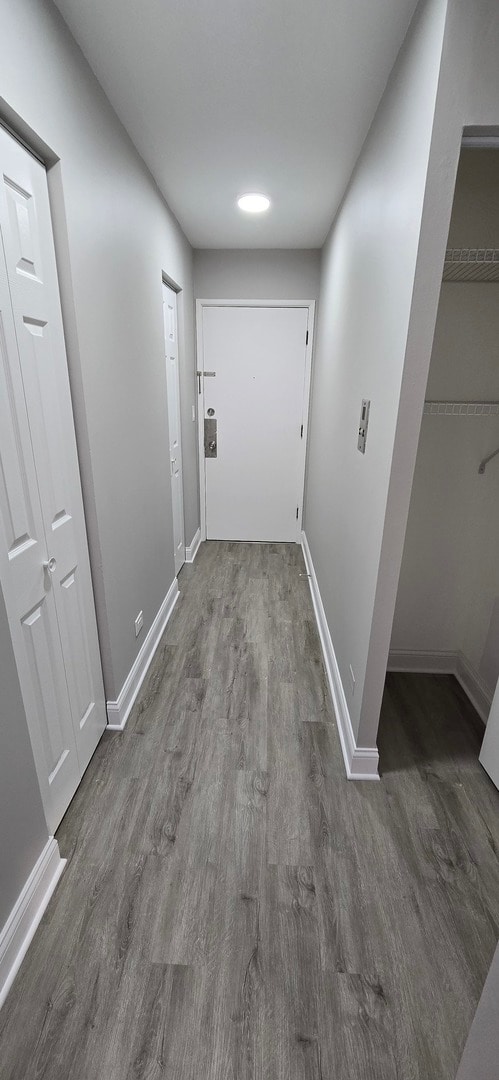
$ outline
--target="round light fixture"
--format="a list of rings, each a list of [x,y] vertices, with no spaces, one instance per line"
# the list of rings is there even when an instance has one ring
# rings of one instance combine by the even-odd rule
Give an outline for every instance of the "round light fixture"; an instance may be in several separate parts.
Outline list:
[[[240,209],[250,213],[260,213],[266,211],[270,205],[270,199],[266,196],[260,193],[247,193],[238,198],[237,203]]]

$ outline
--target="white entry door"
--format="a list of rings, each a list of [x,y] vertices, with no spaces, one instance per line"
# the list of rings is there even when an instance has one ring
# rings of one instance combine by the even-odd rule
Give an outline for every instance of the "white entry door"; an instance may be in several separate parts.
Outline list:
[[[170,461],[175,561],[175,572],[178,573],[185,561],[182,460],[181,439],[180,390],[178,354],[177,303],[176,293],[163,282],[163,304],[168,410]]]
[[[299,541],[300,535],[304,471],[305,428],[308,411],[308,307],[206,306],[201,304],[202,326],[200,366],[200,381],[202,397],[201,422],[209,421],[204,449],[206,538],[247,541]],[[216,420],[216,437],[213,425]]]
[[[104,729],[106,715],[66,359],[45,168],[0,127],[0,234],[0,573],[36,765],[49,830],[53,832],[61,820]]]

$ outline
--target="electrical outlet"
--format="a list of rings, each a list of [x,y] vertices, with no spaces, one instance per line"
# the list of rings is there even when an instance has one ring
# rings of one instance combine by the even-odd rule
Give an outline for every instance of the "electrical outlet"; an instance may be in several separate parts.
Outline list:
[[[351,683],[351,690],[352,696],[354,695],[355,687],[355,678],[352,666],[350,664],[349,666],[350,677]]]
[[[144,612],[140,611],[135,620],[135,636],[137,637],[142,629],[143,623],[143,613]]]

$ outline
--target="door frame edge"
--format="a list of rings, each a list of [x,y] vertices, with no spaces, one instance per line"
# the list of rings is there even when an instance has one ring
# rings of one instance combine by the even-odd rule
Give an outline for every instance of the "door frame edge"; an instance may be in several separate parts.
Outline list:
[[[181,347],[179,328],[179,309],[182,304],[182,331],[184,324],[183,295],[183,289],[172,277],[162,270],[162,311],[163,343],[166,348],[163,305],[163,286],[169,287],[176,297],[176,310],[177,356],[178,396],[179,420],[179,434],[182,469],[182,481],[181,485],[182,503],[183,552],[183,566],[186,561],[186,541],[185,518],[183,441],[182,418],[181,373],[183,354],[183,339]],[[167,384],[167,373],[165,364],[165,379]],[[175,567],[176,574],[180,572],[181,566],[178,571]]]

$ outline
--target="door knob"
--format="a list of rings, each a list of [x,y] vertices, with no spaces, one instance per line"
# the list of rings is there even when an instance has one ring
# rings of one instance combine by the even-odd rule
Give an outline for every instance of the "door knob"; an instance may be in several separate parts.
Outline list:
[[[56,561],[55,557],[51,557],[48,561],[44,562],[43,566],[45,570],[52,574],[56,571]]]

